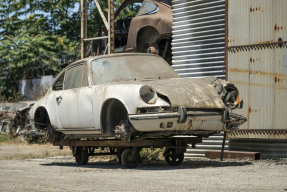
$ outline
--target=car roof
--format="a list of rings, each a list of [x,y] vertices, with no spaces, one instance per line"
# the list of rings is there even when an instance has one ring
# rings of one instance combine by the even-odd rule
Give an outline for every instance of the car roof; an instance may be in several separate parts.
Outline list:
[[[111,54],[95,56],[91,56],[77,61],[73,63],[68,65],[68,66],[63,69],[63,71],[69,68],[74,65],[81,63],[85,61],[87,62],[95,59],[104,58],[114,57],[127,56],[135,55],[142,56],[153,56],[162,58],[160,56],[148,53],[118,53],[116,54]]]

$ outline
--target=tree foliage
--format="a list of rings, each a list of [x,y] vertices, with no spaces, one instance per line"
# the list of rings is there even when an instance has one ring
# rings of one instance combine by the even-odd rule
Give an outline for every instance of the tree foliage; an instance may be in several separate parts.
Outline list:
[[[80,0],[0,0],[0,95],[5,95],[6,97],[13,96],[13,90],[19,90],[19,80],[38,77],[44,74],[56,75],[64,66],[80,59]],[[99,28],[104,25],[97,8],[93,0],[88,0],[88,37],[92,37],[97,33]],[[139,7],[135,5],[129,7],[123,11],[122,17],[126,17]],[[98,0],[101,7],[107,19],[107,0]],[[116,8],[125,0],[118,0],[114,2]]]

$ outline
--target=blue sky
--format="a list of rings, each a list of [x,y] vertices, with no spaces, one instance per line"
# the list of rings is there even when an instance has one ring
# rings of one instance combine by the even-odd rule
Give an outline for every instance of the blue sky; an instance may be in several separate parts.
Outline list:
[[[32,12],[25,15],[20,16],[19,19],[23,19],[27,18],[30,14],[43,14],[44,16],[48,16],[51,14],[49,13],[42,12],[38,11],[35,11],[37,12]],[[81,3],[76,3],[74,9],[73,7],[72,12],[77,12],[79,10],[80,4]],[[0,31],[4,31],[3,30],[0,25]],[[27,7],[28,8],[29,8],[28,4]]]

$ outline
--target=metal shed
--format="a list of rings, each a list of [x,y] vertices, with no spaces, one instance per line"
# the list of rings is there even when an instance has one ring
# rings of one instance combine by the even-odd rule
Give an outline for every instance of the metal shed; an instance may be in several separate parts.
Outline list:
[[[286,116],[287,108],[287,60],[287,0],[216,0],[212,1],[208,0],[173,0],[173,32],[172,49],[173,57],[172,66],[179,75],[186,78],[202,77],[213,75],[221,78],[225,78],[235,84],[239,88],[241,97],[244,101],[244,106],[242,110],[238,110],[235,112],[247,117],[248,121],[239,130],[228,133],[229,143],[229,149],[234,150],[261,151],[263,158],[287,158],[287,120]]]
[[[287,50],[286,46],[287,40],[287,16],[286,12],[287,8],[287,0],[246,0],[244,1],[228,0],[228,15],[228,80],[237,85],[244,100],[245,107],[239,112],[248,118],[248,122],[242,126],[240,130],[229,134],[229,138],[252,138],[287,139],[286,130],[287,132],[287,102],[286,98],[287,94]]]

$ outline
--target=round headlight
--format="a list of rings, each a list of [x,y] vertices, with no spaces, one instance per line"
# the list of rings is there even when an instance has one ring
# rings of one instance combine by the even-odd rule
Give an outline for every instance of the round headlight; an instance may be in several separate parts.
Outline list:
[[[157,99],[157,95],[155,91],[154,91],[152,87],[145,85],[141,87],[140,92],[140,97],[145,103],[149,104],[153,104],[155,103]]]

